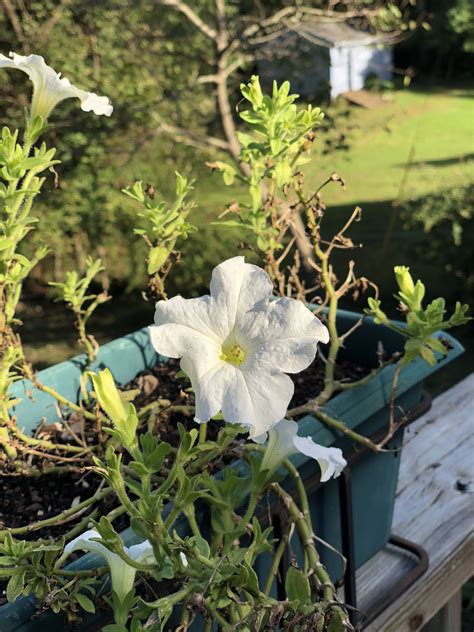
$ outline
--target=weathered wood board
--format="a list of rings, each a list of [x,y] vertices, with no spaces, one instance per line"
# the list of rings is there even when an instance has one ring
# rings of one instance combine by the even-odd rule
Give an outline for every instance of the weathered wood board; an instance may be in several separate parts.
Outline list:
[[[429,568],[406,593],[390,606],[374,621],[365,627],[366,632],[414,632],[423,628],[445,604],[451,601],[461,587],[474,572],[474,375],[472,374],[435,399],[431,409],[408,428],[402,456],[392,532],[424,547],[429,556]],[[359,570],[357,576],[359,607],[363,612],[383,591],[390,589],[413,565],[413,557],[396,552],[387,547]],[[445,619],[450,627],[442,632],[456,632],[457,626],[448,612]]]

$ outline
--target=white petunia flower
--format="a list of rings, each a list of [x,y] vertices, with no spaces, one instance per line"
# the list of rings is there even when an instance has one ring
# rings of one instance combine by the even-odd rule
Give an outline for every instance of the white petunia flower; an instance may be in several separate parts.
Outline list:
[[[213,270],[209,295],[194,299],[178,297],[156,303],[155,326],[150,327],[151,342],[157,352],[168,357],[181,358],[181,368],[189,375],[195,394],[196,404],[195,421],[204,423],[221,411],[226,422],[250,426],[250,436],[257,436],[267,431],[285,415],[294,390],[293,381],[284,373],[297,373],[308,367],[315,358],[318,342],[328,342],[329,334],[327,329],[302,302],[287,297],[272,301],[272,284],[268,275],[259,267],[246,263],[243,257],[235,257],[220,264]]]
[[[68,543],[65,547],[65,553],[71,553],[78,550],[82,550],[95,553],[103,557],[106,561],[110,570],[112,589],[117,595],[122,602],[134,587],[136,573],[136,569],[128,564],[117,554],[109,550],[106,546],[94,540],[101,537],[96,529],[90,529]],[[155,559],[150,541],[146,540],[141,543],[124,548],[126,555],[137,562],[144,563],[153,564]]]
[[[67,78],[63,77],[52,68],[46,64],[42,56],[32,54],[25,56],[10,52],[10,58],[0,53],[0,67],[17,69],[27,73],[33,84],[33,95],[31,109],[31,116],[40,116],[46,120],[51,112],[58,103],[68,98],[79,98],[81,102],[81,109],[87,112],[92,111],[96,114],[109,116],[112,114],[113,108],[108,98],[104,96],[82,90],[73,86]]]
[[[297,435],[298,425],[294,420],[283,419],[267,433],[254,439],[257,443],[266,443],[266,448],[262,462],[262,468],[272,472],[279,467],[283,460],[292,454],[299,452],[316,460],[321,468],[321,482],[325,482],[332,477],[337,478],[347,464],[342,452],[339,448],[321,446],[313,441],[311,437],[301,437]]]

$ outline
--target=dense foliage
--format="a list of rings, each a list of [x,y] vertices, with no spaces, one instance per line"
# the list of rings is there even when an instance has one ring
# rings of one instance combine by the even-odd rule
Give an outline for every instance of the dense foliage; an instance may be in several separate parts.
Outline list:
[[[474,295],[474,275],[472,267],[472,254],[474,243],[474,213],[473,209],[474,195],[474,185],[470,185],[445,190],[406,204],[404,211],[405,222],[407,227],[413,229],[421,228],[430,238],[419,240],[417,247],[418,253],[424,260],[429,262],[450,279],[451,291],[466,300],[471,300]]]
[[[222,124],[215,98],[215,86],[201,80],[215,72],[217,53],[215,45],[169,1],[153,2],[146,0],[134,2],[79,0],[60,2],[56,0],[31,0],[27,2],[5,1],[0,19],[0,46],[3,52],[39,53],[73,81],[80,76],[84,88],[107,94],[115,105],[115,115],[110,119],[93,119],[83,114],[70,115],[72,105],[62,108],[55,126],[47,133],[47,141],[61,150],[62,162],[56,173],[50,175],[39,210],[44,221],[36,237],[50,246],[51,252],[36,272],[36,277],[60,279],[64,271],[75,265],[84,271],[87,255],[100,256],[107,270],[101,280],[107,286],[111,278],[131,286],[144,284],[146,274],[136,263],[142,259],[145,245],[139,241],[130,245],[123,239],[135,222],[133,208],[119,191],[135,178],[151,184],[165,197],[173,195],[172,172],[179,168],[186,177],[197,177],[203,174],[206,146],[200,139],[211,136],[224,147]],[[232,71],[228,77],[228,89],[232,108],[237,104],[239,82],[250,75],[259,41],[273,36],[286,21],[295,4],[280,0],[264,3],[242,0],[234,0],[225,4],[225,16],[231,42],[239,42],[231,57]],[[396,2],[349,0],[334,5],[323,0],[311,0],[305,4],[312,11],[330,10],[336,15],[346,14],[357,27],[396,33],[413,26],[414,8],[403,0]],[[1,118],[9,126],[20,121],[13,90],[21,81],[23,104],[27,104],[29,89],[23,77],[2,72]],[[216,5],[208,0],[200,0],[191,6],[201,20],[213,28],[218,18]],[[187,245],[188,252],[208,269],[218,258],[208,261],[209,253],[203,253],[202,246],[208,238],[195,235]],[[177,269],[181,282],[186,282],[186,271]],[[282,18],[272,23],[272,17],[283,10]]]

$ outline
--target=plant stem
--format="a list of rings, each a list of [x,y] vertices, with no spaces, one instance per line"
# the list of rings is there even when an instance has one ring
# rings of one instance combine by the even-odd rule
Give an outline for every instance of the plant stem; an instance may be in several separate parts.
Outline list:
[[[278,572],[279,567],[281,559],[287,547],[291,530],[291,524],[289,524],[283,535],[275,552],[273,556],[272,564],[265,585],[263,593],[268,596],[270,592],[275,578]]]
[[[43,384],[35,380],[33,385],[40,390],[54,397],[57,401],[71,409],[82,414],[85,418],[94,421],[97,419],[96,415],[86,410],[81,406],[74,403],[64,397],[57,391],[53,388]]]
[[[279,497],[288,511],[292,520],[295,524],[303,547],[307,553],[310,566],[313,570],[317,581],[317,587],[322,588],[324,598],[326,602],[332,602],[335,598],[335,589],[326,570],[320,562],[318,553],[314,545],[312,531],[308,526],[308,524],[303,515],[291,496],[277,483],[273,483],[269,486]]]
[[[112,488],[106,488],[97,494],[52,517],[20,527],[10,528],[0,531],[0,542],[7,534],[16,535],[23,534],[39,530],[45,527],[65,522],[74,518],[74,515],[91,505],[101,500],[113,492]]]
[[[339,382],[335,382],[335,391],[342,391],[360,387],[369,383],[373,379],[384,369],[388,366],[392,365],[400,359],[401,355],[400,353],[395,353],[387,360],[374,369],[370,371],[367,375],[357,381],[344,383]]]
[[[56,443],[31,437],[23,433],[13,421],[9,421],[8,425],[13,434],[17,436],[22,442],[30,446],[39,447],[52,451],[56,450],[60,450],[80,454],[89,452],[92,449],[88,447],[87,448],[66,444]]]
[[[319,407],[312,402],[309,402],[308,404],[297,407],[288,411],[286,416],[293,417],[307,413],[312,413],[321,421],[325,424],[337,430],[354,441],[361,444],[375,452],[380,452],[380,448],[368,438],[352,430],[342,421],[334,418],[321,411]]]
[[[201,532],[196,520],[195,512],[195,508],[194,504],[190,504],[188,507],[183,510],[183,514],[184,513],[188,521],[194,536],[201,537]]]
[[[336,323],[338,303],[338,297],[332,282],[329,270],[328,257],[328,253],[322,251],[318,243],[315,243],[315,252],[321,263],[321,273],[324,284],[329,297],[329,309],[327,318],[327,322],[330,335],[330,347],[325,367],[325,385],[323,390],[319,395],[317,399],[319,404],[326,403],[333,394],[335,385],[334,377],[336,361],[340,346],[340,341]]]
[[[301,504],[302,509],[302,513],[305,518],[307,522],[309,527],[311,528],[310,517],[311,517],[309,504],[307,495],[306,490],[303,483],[298,471],[294,465],[287,459],[283,460],[283,464],[294,480],[299,496]]]

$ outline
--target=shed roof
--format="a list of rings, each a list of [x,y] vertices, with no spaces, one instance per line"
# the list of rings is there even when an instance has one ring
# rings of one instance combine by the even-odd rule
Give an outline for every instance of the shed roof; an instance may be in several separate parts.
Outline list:
[[[296,33],[301,37],[316,45],[328,47],[328,48],[349,46],[366,45],[380,43],[382,38],[373,34],[355,29],[343,22],[325,22],[316,21],[306,22],[295,27],[289,27],[288,30]]]

